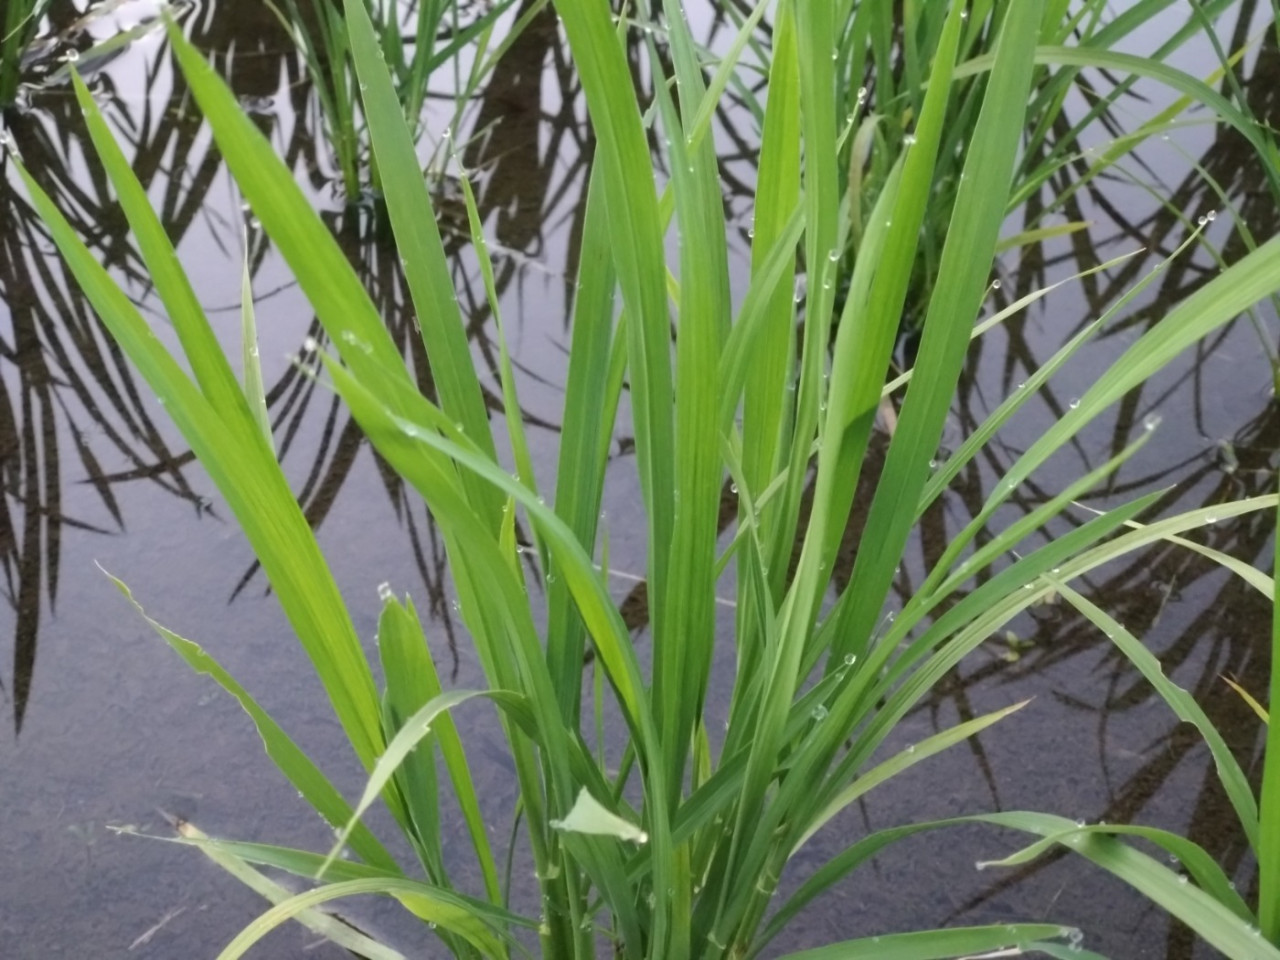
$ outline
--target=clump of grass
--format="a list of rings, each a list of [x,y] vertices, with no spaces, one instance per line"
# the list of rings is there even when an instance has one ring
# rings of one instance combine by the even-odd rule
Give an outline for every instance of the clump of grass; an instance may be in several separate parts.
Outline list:
[[[186,838],[277,904],[222,952],[231,959],[290,917],[316,926],[321,902],[371,892],[396,898],[457,956],[508,957],[538,947],[546,958],[742,958],[758,956],[803,908],[893,841],[946,823],[913,823],[871,834],[842,850],[785,899],[776,894],[794,854],[865,793],[1020,708],[1012,704],[885,756],[884,745],[904,716],[958,661],[1021,611],[1139,543],[1126,529],[1159,495],[1129,501],[1040,545],[1014,550],[1107,476],[1152,433],[1001,530],[993,522],[1010,495],[1093,418],[1200,338],[1280,286],[1280,240],[1264,244],[1180,305],[1142,337],[1008,471],[900,612],[890,604],[892,580],[921,512],[1079,345],[1146,288],[1149,277],[1044,365],[942,466],[933,461],[998,249],[1045,15],[1065,6],[1030,0],[1008,5],[986,59],[960,66],[966,5],[951,4],[918,68],[927,82],[909,143],[886,172],[851,262],[841,255],[851,226],[841,185],[833,5],[784,0],[777,5],[755,209],[751,283],[734,310],[717,159],[708,126],[752,27],[747,21],[727,57],[708,68],[677,5],[666,5],[669,60],[645,42],[670,180],[660,193],[626,54],[606,5],[590,0],[557,2],[598,140],[583,232],[557,478],[549,491],[535,477],[493,287],[510,472],[501,464],[403,104],[362,1],[346,0],[345,24],[373,152],[439,400],[423,397],[358,278],[270,147],[206,63],[172,30],[173,49],[241,191],[293,270],[335,349],[314,372],[340,394],[384,460],[425,498],[445,543],[458,600],[488,687],[445,691],[413,602],[385,590],[378,627],[381,692],[328,567],[278,465],[264,424],[251,312],[245,312],[245,380],[234,375],[151,207],[83,84],[76,87],[91,133],[180,339],[186,365],[170,354],[32,179],[26,185],[87,296],[190,443],[239,521],[370,779],[352,806],[247,692],[200,647],[156,625],[175,651],[229,690],[252,716],[276,765],[340,835],[328,854],[207,839],[185,826]],[[872,501],[848,584],[824,607],[876,413],[888,391],[886,378],[942,153],[960,121],[965,153],[924,319],[920,348]],[[607,589],[598,520],[607,446],[627,384],[645,517],[653,667],[643,662]],[[512,878],[501,873],[453,711],[465,703],[489,703],[501,722],[518,781],[519,812],[536,870],[537,917],[513,911]],[[1055,924],[1031,923],[866,936],[792,957],[940,957],[1008,950],[1064,955],[1080,936]],[[1179,913],[1220,950],[1253,960],[1280,957],[1242,915],[1205,921],[1193,911]],[[444,777],[457,800],[479,881],[465,890],[444,851],[439,801]],[[360,818],[377,801],[385,804],[419,862],[400,865]],[[711,729],[707,699],[717,655],[733,659],[727,728]],[[1057,839],[1075,830],[1064,818],[1026,812],[972,817]],[[718,551],[717,509],[726,479],[738,494],[737,526],[728,549]],[[295,898],[262,879],[261,865],[324,881]],[[715,596],[723,578],[734,581],[734,632],[717,637]],[[600,705],[607,696],[621,723],[622,755],[605,756]],[[809,264],[803,340],[795,344],[797,269]],[[482,229],[463,177],[481,272],[492,275]],[[532,531],[536,560],[531,569],[516,544],[518,523]],[[587,651],[597,669],[593,713],[583,702]],[[400,955],[363,939],[352,947],[372,957]],[[832,307],[841,284],[849,289],[833,339]],[[669,265],[663,239],[673,223],[680,244]],[[548,599],[545,625],[534,614],[538,592]],[[1193,893],[1175,889],[1166,902],[1181,907]]]
[[[404,116],[416,133],[430,93],[430,83],[446,65],[452,68],[446,85],[453,88],[452,98],[457,116],[527,21],[545,6],[545,0],[536,3],[494,43],[494,30],[516,1],[508,0],[485,4],[478,13],[464,20],[461,12],[462,4],[445,0],[423,0],[410,9],[411,33],[405,34],[403,5],[393,0],[373,0],[365,5],[378,40],[380,54],[391,75]],[[348,201],[356,202],[369,190],[378,190],[377,168],[372,161],[360,107],[361,101],[342,4],[333,0],[281,0],[280,18],[294,38],[315,88],[323,123]],[[465,53],[471,58],[465,73],[459,58]]]
[[[1159,41],[1151,40],[1144,56],[1122,53],[1116,48],[1142,36],[1174,0],[1146,0],[1116,12],[1103,0],[1063,4],[1043,21],[1037,41],[1038,63],[1026,115],[1027,132],[1007,199],[1008,213],[1024,213],[1024,230],[1005,239],[1002,250],[1088,230],[1077,197],[1146,142],[1171,130],[1189,103],[1209,93],[1215,110],[1235,114],[1260,160],[1268,187],[1280,198],[1280,180],[1273,173],[1277,148],[1268,128],[1252,116],[1231,66],[1243,57],[1245,49],[1225,51],[1214,24],[1218,18],[1241,5],[1232,0],[1197,3],[1195,13]],[[849,189],[851,223],[844,255],[855,256],[873,206],[902,152],[911,145],[926,89],[923,76],[948,5],[926,4],[913,11],[899,4],[854,3],[842,5],[837,58],[837,114],[848,133],[841,155],[842,184]],[[905,309],[905,330],[914,333],[923,321],[931,297],[965,159],[966,140],[981,103],[981,85],[976,83],[962,96],[939,152],[931,198]],[[1190,96],[1132,130],[1123,130],[1111,112],[1129,96],[1139,76],[1170,82]],[[1004,4],[974,4],[961,41],[962,73],[981,67],[1009,9]],[[1206,38],[1224,61],[1222,70],[1203,81],[1168,70],[1165,61],[1189,41]],[[1097,151],[1083,152],[1082,136],[1101,126],[1115,137]],[[1085,66],[1107,71],[1117,82],[1100,89],[1083,71]],[[1223,84],[1226,95],[1221,97],[1205,83]],[[1241,232],[1251,250],[1255,244],[1245,225]]]
[[[0,108],[12,107],[16,102],[25,58],[31,44],[38,35],[45,15],[53,0],[6,0],[3,17],[0,21]]]

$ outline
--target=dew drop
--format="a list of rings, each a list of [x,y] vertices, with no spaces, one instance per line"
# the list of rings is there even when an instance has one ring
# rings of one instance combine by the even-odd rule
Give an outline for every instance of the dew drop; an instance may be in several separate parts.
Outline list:
[[[1073,410],[1080,408],[1080,402],[1079,398],[1073,397],[1068,402],[1069,408]]]
[[[811,714],[813,720],[820,722],[826,719],[828,715],[828,710],[826,706],[820,704],[814,708]]]

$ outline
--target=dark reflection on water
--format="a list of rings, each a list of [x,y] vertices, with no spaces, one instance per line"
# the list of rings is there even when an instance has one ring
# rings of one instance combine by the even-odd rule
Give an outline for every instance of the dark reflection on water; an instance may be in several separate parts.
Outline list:
[[[20,868],[0,881],[0,935],[23,956],[68,955],[75,945],[118,956],[172,910],[183,909],[133,949],[139,957],[210,951],[252,916],[256,904],[227,878],[160,844],[106,838],[105,822],[139,823],[162,833],[155,806],[204,819],[211,832],[313,846],[325,842],[280,789],[243,719],[182,671],[103,589],[92,559],[123,573],[165,620],[208,645],[330,764],[349,793],[360,783],[285,630],[250,557],[198,466],[89,311],[8,169],[0,193],[0,461],[0,547],[12,650],[1,672],[14,730],[0,755],[0,848],[14,851]],[[237,280],[246,225],[277,447],[367,637],[372,631],[375,582],[399,578],[432,617],[432,635],[461,683],[475,682],[477,666],[452,618],[443,547],[421,502],[371,451],[342,405],[286,360],[321,332],[268,241],[253,229],[159,39],[150,35],[89,77],[228,346],[238,337]],[[1185,829],[1230,871],[1243,875],[1249,858],[1198,738],[1179,727],[1137,673],[1094,630],[1054,605],[1022,617],[948,677],[903,727],[905,738],[1032,696],[1033,706],[840,821],[835,841],[872,826],[983,809],[1038,808],[1089,819],[1134,820]],[[552,470],[568,339],[567,321],[592,143],[566,50],[550,13],[533,19],[461,118],[459,159],[473,174],[539,472]],[[953,447],[1042,361],[1177,246],[1197,219],[1231,198],[1259,243],[1276,232],[1277,203],[1248,146],[1235,132],[1191,128],[1144,146],[1120,178],[1092,181],[1073,195],[1065,213],[1094,227],[1009,259],[992,308],[1141,245],[1146,253],[1067,287],[976,343],[943,445]],[[1162,487],[1167,513],[1273,491],[1280,416],[1269,397],[1275,321],[1269,309],[1214,336],[1196,354],[1124,400],[1030,483],[1008,509],[1026,512],[1123,447],[1157,408],[1165,419],[1158,438],[1086,504],[1098,508]],[[1099,931],[1098,948],[1117,956],[1184,958],[1195,954],[1186,931],[1077,862],[1053,857],[997,877],[972,871],[972,862],[1007,849],[1007,839],[959,830],[945,839],[892,851],[799,923],[790,945],[942,922],[1051,917]],[[279,21],[258,3],[194,8],[183,27],[221,70],[294,170],[357,269],[426,393],[433,389],[399,264],[375,203],[345,204],[310,82]],[[1204,705],[1256,780],[1261,762],[1256,720],[1221,678],[1229,675],[1258,692],[1267,673],[1269,604],[1255,591],[1194,552],[1167,544],[1097,570],[1085,584]],[[1010,462],[1123,347],[1218,269],[1202,250],[1168,264],[1151,293],[1097,339],[959,478],[927,514],[897,586],[903,599]],[[52,86],[4,119],[30,169],[144,310],[160,313],[66,86]],[[476,266],[457,182],[436,182],[441,225],[491,409],[500,410],[495,326]],[[623,612],[639,634],[648,622],[644,584],[622,576],[643,567],[627,435],[616,436],[606,502]],[[717,116],[731,218],[744,210],[754,174],[753,121],[741,105]],[[1199,533],[1208,546],[1267,569],[1273,515],[1259,512]],[[1269,33],[1242,82],[1251,107],[1263,121],[1276,120],[1278,51]],[[1089,165],[1084,155],[1026,205],[1026,226]],[[1222,213],[1209,230],[1229,263],[1246,250]],[[443,96],[428,104],[427,141],[454,120],[452,101]],[[847,583],[862,511],[856,506],[834,581]],[[496,802],[511,798],[501,760],[481,774]],[[300,934],[279,943],[275,956],[317,956]],[[1115,124],[1142,118],[1156,107],[1137,100],[1118,106]],[[709,43],[725,43],[731,25],[721,14],[702,24]],[[1241,3],[1234,45],[1244,41],[1257,4]],[[726,487],[721,520],[727,528],[736,509]],[[479,732],[476,750],[487,759],[495,741]],[[1132,181],[1153,183],[1163,204]]]

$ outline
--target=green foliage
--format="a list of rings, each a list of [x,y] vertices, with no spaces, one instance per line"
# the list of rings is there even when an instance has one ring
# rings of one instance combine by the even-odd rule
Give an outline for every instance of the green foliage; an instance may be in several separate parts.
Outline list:
[[[53,0],[6,0],[3,16],[0,20],[0,109],[12,106],[16,99],[23,69],[23,61],[28,55],[30,46],[39,33],[42,21]]]
[[[1209,84],[1234,75],[1229,68],[1204,82],[1169,65],[1164,60],[1193,38],[1208,38],[1225,61],[1238,62],[1246,50],[1223,51],[1215,26],[1216,18],[1239,4],[1232,0],[1208,0],[1196,4],[1196,14],[1149,55],[1138,57],[1112,49],[1136,37],[1177,0],[1143,0],[1112,16],[1105,0],[1056,0],[1045,7],[1026,117],[1027,130],[1004,212],[1023,216],[1023,231],[1005,242],[1012,248],[1046,236],[1082,231],[1087,227],[1074,200],[1077,194],[1108,173],[1150,138],[1163,134],[1192,102],[1207,105],[1218,119],[1235,125],[1254,148],[1272,193],[1280,200],[1280,178],[1275,175],[1277,147],[1268,127],[1254,118],[1237,86],[1223,95]],[[840,5],[836,109],[847,132],[840,165],[850,195],[850,228],[842,256],[857,256],[871,211],[902,154],[919,137],[916,127],[929,86],[921,82],[940,36],[948,5],[924,3],[899,11],[896,5],[848,0]],[[937,166],[905,307],[905,328],[915,330],[922,324],[938,280],[944,237],[955,207],[981,96],[980,83],[964,91],[937,155]],[[1185,100],[1097,150],[1082,151],[1080,136],[1123,101],[1138,76],[1153,77],[1186,95]],[[973,2],[960,42],[958,76],[981,77],[991,67],[991,44],[1013,4]],[[1080,76],[1084,67],[1108,70],[1121,81],[1100,91]],[[1088,96],[1089,108],[1082,111],[1067,99],[1074,85]],[[1066,216],[1066,223],[1047,224],[1054,215]]]
[[[452,64],[457,109],[470,98],[526,21],[546,4],[536,3],[490,52],[495,26],[516,0],[502,0],[486,5],[481,14],[464,23],[459,14],[460,4],[443,0],[424,0],[410,7],[411,34],[405,34],[402,23],[404,5],[394,0],[367,0],[365,7],[375,29],[379,54],[391,74],[399,107],[416,134],[432,79],[442,67]],[[277,0],[283,7],[273,7],[297,44],[315,87],[325,127],[347,198],[353,202],[367,190],[379,188],[377,167],[370,161],[368,137],[360,116],[361,100],[344,12],[338,0]],[[457,59],[464,50],[473,58],[465,77]]]
[[[912,136],[888,154],[866,141],[880,172],[858,183],[846,174],[840,80],[868,54],[838,29],[850,11],[859,45],[888,57],[887,4],[777,3],[749,285],[736,311],[711,120],[736,67],[731,56],[708,71],[677,3],[665,3],[667,49],[645,34],[655,108],[642,113],[619,25],[598,0],[557,2],[598,140],[583,232],[558,477],[550,505],[535,485],[505,344],[499,371],[515,476],[501,465],[417,154],[402,72],[362,0],[325,12],[329,46],[356,71],[343,110],[354,116],[356,90],[439,400],[423,397],[360,282],[287,170],[221,80],[174,28],[169,37],[191,90],[241,191],[294,273],[335,350],[314,373],[339,393],[385,462],[424,497],[445,544],[457,595],[488,689],[444,691],[414,605],[385,591],[380,620],[381,693],[332,577],[265,437],[252,311],[243,312],[245,376],[235,377],[143,192],[83,84],[75,86],[97,148],[180,340],[185,364],[168,352],[53,204],[26,173],[26,185],[77,281],[205,466],[248,537],[370,780],[354,807],[205,650],[155,625],[175,651],[233,693],[259,729],[273,762],[341,833],[330,855],[185,836],[248,883],[264,865],[323,881],[316,889],[278,903],[222,953],[236,958],[273,927],[338,897],[374,893],[396,898],[458,957],[523,955],[535,930],[543,956],[653,958],[755,958],[800,910],[888,844],[945,823],[903,825],[858,839],[785,899],[777,896],[784,870],[806,842],[867,792],[1018,709],[1016,704],[884,757],[886,742],[904,716],[955,664],[1018,613],[1055,591],[1118,637],[1118,625],[1068,586],[1101,563],[1207,522],[1202,512],[1137,526],[1156,494],[1120,505],[1035,548],[1024,543],[1112,473],[1151,434],[1001,530],[997,514],[1019,485],[1098,415],[1197,341],[1280,287],[1280,240],[1262,244],[1152,326],[1013,466],[894,619],[891,585],[921,511],[1110,313],[1073,340],[941,469],[933,462],[982,302],[1038,99],[1059,88],[1050,64],[1140,67],[1094,46],[1057,47],[1076,27],[1063,2],[963,4],[914,5],[899,91]],[[1081,828],[1054,816],[1025,813],[970,818],[1040,836],[1030,852],[1061,842],[1134,884],[1231,957],[1279,958],[1274,906],[1254,912],[1185,841],[1141,828]],[[647,532],[652,671],[647,671],[596,562],[606,446],[627,383]],[[501,880],[454,710],[470,702],[495,709],[512,758],[543,911],[536,919],[511,913],[511,877]],[[1077,956],[1078,934],[1052,924],[1013,924],[862,938],[791,957],[931,958],[1013,949]],[[921,344],[881,473],[863,469],[895,342],[911,297],[923,319]],[[1280,836],[1216,741],[1214,747],[1274,904]],[[622,755],[593,754],[582,686],[588,649],[621,721]],[[858,484],[875,488],[851,578],[841,589],[831,576]],[[444,775],[465,823],[475,868],[445,860],[439,797]],[[398,865],[359,817],[381,799],[419,863]],[[707,700],[716,658],[735,660],[727,729],[709,730]],[[1113,835],[1128,832],[1180,853],[1197,882],[1189,884]],[[733,636],[717,638],[714,596],[730,561],[736,585]],[[722,553],[716,519],[726,480],[737,494],[737,530]],[[647,123],[657,125],[671,177],[659,194]],[[922,231],[938,247],[930,283],[917,283]],[[1213,104],[1229,123],[1231,110],[1166,70],[1140,68]],[[1159,685],[1183,715],[1210,731],[1194,703]],[[537,541],[536,567],[515,546],[521,521]],[[1276,807],[1280,761],[1264,777],[1263,809]],[[479,218],[467,192],[481,272],[489,270]],[[1158,672],[1126,638],[1121,645],[1153,680]],[[679,250],[669,265],[663,238],[673,221]],[[549,596],[546,628],[534,616],[539,588]],[[755,23],[746,19],[731,52],[744,51]],[[1217,511],[1274,508],[1270,497]],[[936,202],[933,187],[951,173],[952,192]],[[792,298],[802,263],[808,296]],[[846,292],[833,339],[837,290]]]

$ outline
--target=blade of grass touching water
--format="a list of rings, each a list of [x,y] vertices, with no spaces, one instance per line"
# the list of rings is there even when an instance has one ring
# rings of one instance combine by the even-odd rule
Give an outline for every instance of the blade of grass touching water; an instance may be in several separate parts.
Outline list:
[[[253,721],[268,755],[311,806],[334,828],[340,828],[352,819],[352,810],[338,791],[311,760],[257,703],[249,693],[227,673],[221,665],[198,645],[174,633],[148,616],[124,582],[107,573],[108,577],[153,630],[198,673],[209,676],[235,698]],[[392,857],[368,829],[360,825],[350,835],[350,846],[366,863],[398,875],[400,871]]]
[[[351,896],[377,894],[392,896],[412,904],[410,909],[422,919],[464,939],[478,950],[482,956],[502,956],[504,951],[498,936],[499,928],[478,911],[476,903],[421,882],[404,879],[368,878],[330,884],[294,896],[266,912],[247,927],[219,954],[217,960],[238,960],[273,929],[326,902]]]
[[[406,960],[402,954],[368,937],[340,919],[318,910],[308,908],[297,911],[292,918],[304,926],[355,955],[371,960]],[[272,903],[281,904],[289,901],[292,893],[252,867],[233,853],[215,844],[200,842],[208,839],[200,830],[190,823],[183,822],[178,825],[179,834],[186,839],[193,840],[207,857],[238,880]]]

